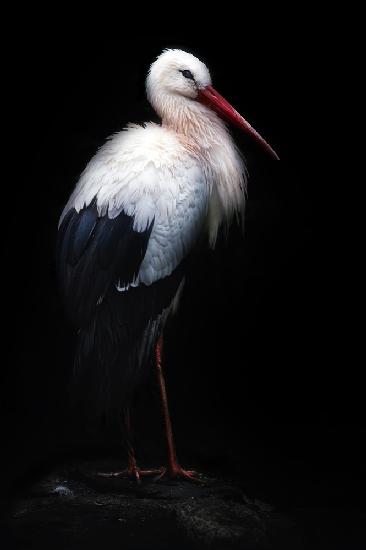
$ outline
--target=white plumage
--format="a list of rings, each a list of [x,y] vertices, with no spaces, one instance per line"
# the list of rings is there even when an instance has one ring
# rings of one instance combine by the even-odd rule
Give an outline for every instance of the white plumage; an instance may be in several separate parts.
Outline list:
[[[207,210],[210,191],[205,175],[197,159],[185,149],[173,132],[154,124],[149,124],[145,127],[130,127],[115,136],[101,148],[83,173],[74,192],[65,209],[60,221],[72,206],[78,211],[90,204],[95,196],[99,215],[114,218],[122,211],[134,218],[133,229],[139,232],[144,231],[154,219],[154,225],[147,248],[138,276],[139,281],[149,284],[171,273],[191,248],[201,229]]]
[[[154,219],[154,225],[143,261],[135,284],[140,281],[148,285],[172,272],[193,246],[201,230],[206,227],[211,245],[214,245],[219,225],[224,219],[229,220],[235,211],[241,215],[244,210],[245,168],[241,157],[225,125],[213,111],[196,101],[186,101],[186,96],[171,94],[169,105],[162,106],[162,79],[172,71],[175,76],[173,84],[166,78],[169,91],[177,79],[182,89],[186,81],[174,67],[188,67],[193,64],[197,81],[205,85],[210,82],[208,70],[200,61],[190,54],[177,50],[167,50],[152,66],[147,81],[147,93],[153,105],[163,117],[163,125],[149,123],[144,126],[130,125],[123,131],[110,138],[89,163],[82,175],[61,216],[60,223],[72,206],[77,212],[90,204],[95,197],[99,215],[115,218],[122,210],[134,218],[134,230],[143,231]],[[177,129],[179,122],[184,120],[186,124]]]

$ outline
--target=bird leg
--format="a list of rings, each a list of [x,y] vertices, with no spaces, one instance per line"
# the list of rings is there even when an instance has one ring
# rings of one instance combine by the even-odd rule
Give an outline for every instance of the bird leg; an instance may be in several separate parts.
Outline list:
[[[162,405],[168,453],[168,467],[155,469],[143,470],[137,466],[134,448],[132,442],[132,434],[129,408],[124,408],[124,419],[127,436],[128,456],[128,466],[125,470],[98,474],[105,477],[125,477],[134,479],[139,483],[141,477],[148,476],[156,476],[155,481],[165,477],[172,479],[187,479],[194,482],[201,483],[203,481],[195,477],[196,472],[182,468],[177,458],[170,415],[169,411],[165,381],[162,369],[162,360],[163,338],[164,337],[160,336],[155,349],[156,363],[157,372]]]
[[[170,415],[169,411],[165,380],[162,369],[163,336],[160,336],[156,346],[155,355],[156,353],[156,364],[160,393],[161,397],[166,437],[168,453],[168,465],[156,479],[160,479],[164,476],[175,479],[177,478],[186,479],[200,483],[202,481],[195,477],[196,472],[189,470],[184,470],[178,462],[174,440]]]
[[[128,406],[124,410],[124,418],[126,431],[127,435],[128,459],[128,468],[120,471],[108,472],[98,474],[104,477],[123,477],[135,479],[137,483],[140,483],[140,477],[161,475],[163,471],[162,468],[156,469],[140,469],[137,465],[134,448],[132,442],[132,435],[130,415],[130,410]]]

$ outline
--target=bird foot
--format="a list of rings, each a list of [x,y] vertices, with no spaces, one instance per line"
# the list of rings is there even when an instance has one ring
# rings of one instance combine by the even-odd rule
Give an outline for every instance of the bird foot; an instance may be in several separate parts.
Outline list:
[[[127,468],[123,470],[118,471],[106,472],[99,472],[98,475],[102,477],[109,478],[128,478],[134,480],[138,483],[140,483],[142,477],[159,476],[162,472],[162,468],[154,469],[141,469],[137,467],[132,468]]]
[[[166,479],[169,480],[188,480],[188,481],[200,484],[204,484],[204,480],[200,479],[199,475],[196,471],[183,469],[179,464],[175,464],[174,466],[162,467],[154,469],[141,469],[136,466],[127,468],[119,471],[103,472],[98,472],[99,476],[107,478],[125,478],[135,480],[139,485],[141,482],[141,478],[146,477],[151,477],[155,476],[153,480],[155,482]]]
[[[155,477],[154,481],[158,481],[165,478],[171,480],[187,480],[196,483],[201,484],[205,482],[198,477],[197,476],[199,475],[196,471],[183,469],[178,463],[172,467],[170,466],[162,468],[160,474],[156,477]]]

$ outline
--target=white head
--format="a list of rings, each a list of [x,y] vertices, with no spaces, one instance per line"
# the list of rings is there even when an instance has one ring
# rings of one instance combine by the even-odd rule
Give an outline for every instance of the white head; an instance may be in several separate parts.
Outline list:
[[[212,87],[210,74],[206,65],[193,55],[187,52],[176,49],[166,49],[151,65],[146,82],[147,95],[150,102],[163,121],[163,123],[169,123],[176,129],[180,131],[184,128],[194,128],[195,116],[197,120],[197,125],[203,126],[202,121],[206,118],[209,125],[211,116],[212,110],[221,118],[238,126],[247,132],[269,152],[274,158],[278,159],[277,155],[265,141],[237,111],[221,96]]]
[[[209,71],[205,64],[190,53],[175,49],[167,49],[161,54],[151,66],[149,72],[146,83],[147,93],[150,102],[154,105],[158,95],[178,95],[187,98],[196,99],[198,94],[198,90],[211,85],[211,79]]]

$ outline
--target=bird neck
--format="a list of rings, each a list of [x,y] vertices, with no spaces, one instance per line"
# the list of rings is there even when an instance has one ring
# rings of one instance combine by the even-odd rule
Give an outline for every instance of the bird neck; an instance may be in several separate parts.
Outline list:
[[[207,182],[210,187],[210,194],[208,220],[209,237],[211,245],[214,245],[219,227],[223,221],[229,223],[235,213],[239,218],[243,218],[245,200],[246,178],[246,169],[242,158],[232,139],[227,127],[214,111],[194,100],[189,101],[172,96],[163,101],[164,109],[158,111],[162,119],[162,126],[176,133],[183,144],[194,156],[198,157],[205,174]]]
[[[169,96],[161,103],[165,106],[158,110],[162,120],[162,126],[174,131],[179,134],[185,137],[188,141],[192,141],[196,146],[202,150],[207,150],[217,147],[224,138],[230,138],[226,127],[222,120],[210,109],[195,100],[190,100],[176,96]]]

